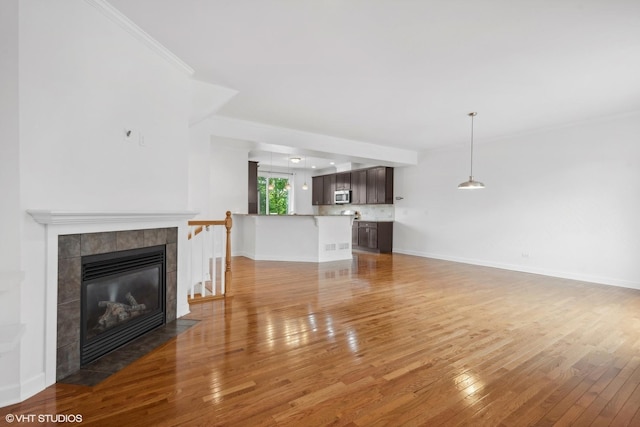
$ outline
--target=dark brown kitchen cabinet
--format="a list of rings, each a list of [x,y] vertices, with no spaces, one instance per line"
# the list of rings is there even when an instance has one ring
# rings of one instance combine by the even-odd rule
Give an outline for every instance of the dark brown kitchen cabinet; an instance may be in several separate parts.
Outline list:
[[[387,167],[377,167],[366,170],[366,204],[393,204],[393,168]]]
[[[336,178],[336,190],[351,190],[351,172],[341,172],[343,173],[339,173],[335,174]]]
[[[313,177],[312,192],[312,205],[335,205],[334,194],[336,190],[351,190],[351,199],[350,204],[354,205],[375,204],[393,204],[393,168],[389,167],[374,167],[374,168],[355,170],[351,171]]]
[[[312,205],[324,205],[324,176],[317,176],[312,178]]]
[[[366,204],[367,200],[366,197],[367,193],[366,192],[367,189],[366,184],[366,170],[356,170],[351,172],[351,204],[355,204],[359,205]]]
[[[327,175],[323,176],[323,202],[322,204],[326,205],[330,205],[334,204],[334,195],[336,188],[336,178],[335,173],[331,175]]]
[[[393,222],[381,222],[359,221],[355,221],[352,230],[352,249],[369,251],[381,253],[388,253],[392,252],[392,244]]]
[[[358,247],[359,243],[359,229],[358,222],[354,220],[352,228],[352,248]]]
[[[258,162],[253,161],[249,161],[248,164],[248,214],[258,214]]]
[[[374,222],[374,226],[363,226],[359,227],[358,240],[358,247],[369,250],[378,250],[378,242],[377,227]]]

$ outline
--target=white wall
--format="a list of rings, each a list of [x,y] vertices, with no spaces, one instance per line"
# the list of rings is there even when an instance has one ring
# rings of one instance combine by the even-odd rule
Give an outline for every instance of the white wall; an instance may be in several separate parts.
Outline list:
[[[88,4],[79,0],[56,2],[30,0],[21,4],[20,36],[22,136],[23,204],[29,208],[78,209],[172,209],[187,206],[187,161],[188,121],[191,101],[189,79],[183,72],[170,64]],[[134,129],[134,141],[124,141],[124,128]],[[135,140],[138,135],[144,136],[145,147]]]
[[[0,201],[0,235],[2,239],[0,246],[0,327],[7,325],[15,325],[20,323],[20,292],[19,281],[11,279],[21,268],[19,255],[21,248],[20,234],[19,187],[20,180],[19,169],[19,122],[18,109],[19,105],[18,84],[19,79],[18,58],[19,29],[18,24],[18,0],[0,1]],[[0,405],[17,393],[16,387],[20,378],[20,355],[19,346],[11,351],[0,355]]]
[[[189,209],[198,212],[196,219],[221,220],[225,218],[227,211],[246,214],[248,210],[248,157],[249,149],[246,142],[227,138],[212,136],[212,130],[207,118],[191,126],[190,130],[189,159]],[[232,228],[232,250],[239,244],[240,230],[237,223]],[[224,253],[224,240],[218,239],[214,251],[219,256]],[[197,262],[193,265],[196,269],[200,268]]]
[[[188,172],[189,180],[188,203],[189,209],[198,213],[197,218],[208,219],[213,219],[211,213],[211,167],[210,163],[211,151],[211,147],[210,134],[203,121],[190,127],[189,158],[189,168]]]
[[[310,171],[306,173],[302,170],[297,170],[294,177],[295,187],[293,190],[294,194],[294,213],[300,215],[307,214],[312,215],[314,212],[312,202],[312,177]],[[306,181],[308,189],[303,191],[302,186]]]
[[[212,136],[211,141],[210,164],[211,171],[210,178],[211,197],[210,206],[211,219],[224,219],[226,211],[234,213],[247,213],[248,209],[248,157],[249,149],[244,141]]]
[[[394,229],[394,251],[399,252],[630,287],[640,288],[640,264],[637,257],[640,252],[640,198],[637,188],[640,177],[640,112],[598,121],[475,145],[474,178],[485,183],[487,189],[472,191],[457,190],[457,185],[468,178],[468,146],[454,150],[429,152],[422,156],[418,165],[395,170],[395,194],[405,199],[397,202]]]
[[[19,371],[20,384],[3,384],[14,392],[16,399],[22,399],[40,390],[44,385],[45,261],[45,239],[44,226],[37,224],[24,212],[29,209],[77,210],[81,211],[186,210],[188,194],[188,123],[191,104],[189,74],[166,59],[88,2],[77,0],[54,2],[43,0],[21,0],[19,18],[19,95],[20,133],[19,174],[20,206],[13,214],[21,218],[21,266],[26,274],[19,301],[20,320],[27,325],[20,349],[20,364],[8,368]],[[124,129],[134,129],[133,140],[124,141]],[[139,136],[144,137],[144,147],[139,144]],[[7,302],[4,295],[0,295],[3,305]]]
[[[227,138],[221,138],[213,136],[216,130],[209,117],[234,96],[238,91],[192,79],[191,86],[192,107],[189,132],[189,198],[188,202],[190,210],[197,212],[200,219],[220,219],[224,218],[226,210],[232,210],[231,205],[240,210],[238,192],[229,192],[228,188],[220,190],[213,187],[212,176],[217,180],[222,179],[227,187],[234,182],[227,179],[223,174],[228,173],[235,179],[239,178],[243,168],[235,168],[243,158],[247,161],[248,155],[241,150],[246,148],[247,154],[251,144],[246,142]],[[221,157],[228,154],[226,148],[236,148],[230,152],[230,165],[225,164]],[[212,158],[212,151],[216,145],[216,154]]]
[[[19,246],[19,140],[19,119],[18,110],[19,106],[18,87],[18,0],[13,0],[0,2],[0,135],[0,201],[0,234],[4,243],[0,246],[0,270],[19,270],[19,251],[14,248]]]

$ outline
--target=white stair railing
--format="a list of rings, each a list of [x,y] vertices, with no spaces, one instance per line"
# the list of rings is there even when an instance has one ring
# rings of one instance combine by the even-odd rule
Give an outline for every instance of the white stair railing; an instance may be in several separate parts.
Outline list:
[[[189,254],[190,300],[195,301],[196,293],[198,287],[200,299],[205,298],[209,299],[230,296],[231,268],[230,264],[231,256],[231,230],[232,224],[231,213],[227,211],[225,220],[199,220],[189,221]],[[220,263],[219,270],[219,281],[217,262],[218,258]],[[212,286],[207,290],[208,284]]]

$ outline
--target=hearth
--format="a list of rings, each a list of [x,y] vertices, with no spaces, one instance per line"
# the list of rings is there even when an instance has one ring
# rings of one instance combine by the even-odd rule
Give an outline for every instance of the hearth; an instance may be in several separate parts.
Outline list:
[[[80,336],[80,364],[84,365],[136,338],[164,324],[166,320],[165,307],[165,292],[166,262],[165,245],[119,251],[82,257],[81,313]]]

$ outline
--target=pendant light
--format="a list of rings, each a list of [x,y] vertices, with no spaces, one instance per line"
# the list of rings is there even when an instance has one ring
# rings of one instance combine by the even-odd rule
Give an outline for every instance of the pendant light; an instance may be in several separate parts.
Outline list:
[[[289,191],[291,188],[290,182],[291,178],[291,177],[287,179],[287,183],[285,186],[285,190]],[[289,163],[290,159],[288,157],[287,168],[287,175],[291,175],[290,172],[290,167],[289,169],[290,164]]]
[[[477,114],[477,112],[472,112],[467,115],[471,117],[471,140],[470,171],[469,180],[462,183],[458,185],[458,189],[482,189],[485,187],[483,183],[474,180],[473,177],[473,122],[474,118]]]
[[[275,187],[274,186],[271,176],[273,171],[273,154],[272,152],[270,153],[271,157],[271,162],[269,174],[267,178],[268,180],[268,189],[269,191],[273,191]]]
[[[307,161],[306,156],[305,159],[305,163],[304,174],[305,178],[304,183],[302,186],[303,191],[304,190],[308,190],[308,186],[306,181]]]

